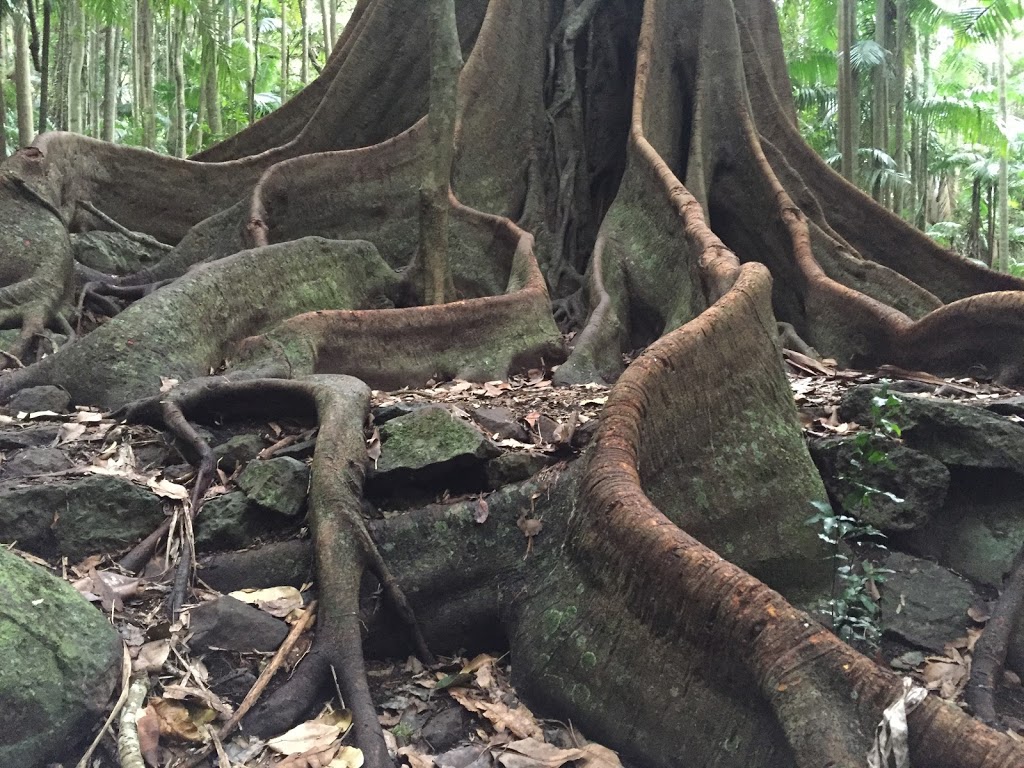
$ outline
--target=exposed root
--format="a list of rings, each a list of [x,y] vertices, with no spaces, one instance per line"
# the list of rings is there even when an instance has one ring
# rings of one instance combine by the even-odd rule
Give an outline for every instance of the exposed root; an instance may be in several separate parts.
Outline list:
[[[135,231],[123,226],[114,219],[101,211],[89,201],[77,201],[80,207],[96,217],[99,221],[130,240],[145,246],[164,251],[173,251],[173,246],[162,242],[144,233]]]
[[[189,444],[201,460],[191,498],[197,510],[216,470],[212,452],[188,421],[187,417],[283,412],[315,412],[320,425],[313,467],[309,516],[315,542],[322,609],[314,650],[300,667],[296,675],[247,719],[249,729],[264,733],[285,728],[304,713],[319,694],[328,667],[336,667],[347,706],[354,711],[356,740],[370,767],[385,768],[390,762],[366,679],[358,609],[359,587],[364,569],[370,569],[380,581],[389,600],[412,633],[413,644],[427,661],[432,659],[408,601],[381,556],[363,521],[360,500],[366,453],[362,430],[369,404],[369,393],[364,384],[347,377],[313,377],[297,381],[273,380],[202,382],[201,386],[187,387],[132,407],[133,415],[152,415],[157,400],[164,424]],[[192,561],[180,565],[178,574],[191,574]]]
[[[972,660],[970,679],[965,694],[966,701],[977,718],[990,727],[1000,730],[1006,730],[997,713],[995,695],[1003,674],[1010,638],[1019,625],[1024,605],[1024,549],[1016,556],[1001,593],[982,634],[975,645]]]

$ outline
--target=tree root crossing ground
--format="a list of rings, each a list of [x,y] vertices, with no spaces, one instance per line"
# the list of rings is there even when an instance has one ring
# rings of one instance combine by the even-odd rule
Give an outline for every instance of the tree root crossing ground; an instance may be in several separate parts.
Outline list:
[[[456,646],[446,606],[462,589],[460,627],[473,620],[499,622],[511,648],[516,685],[540,708],[581,725],[644,766],[861,766],[882,712],[902,694],[902,681],[847,646],[792,605],[829,582],[821,541],[804,522],[825,493],[804,447],[780,360],[777,321],[806,345],[848,366],[894,365],[941,375],[966,373],[1010,384],[1024,383],[1024,283],[974,265],[942,249],[839,178],[799,138],[772,0],[458,0],[456,20],[465,63],[459,79],[448,235],[454,302],[421,307],[420,187],[434,157],[428,113],[428,7],[424,0],[361,0],[322,74],[301,94],[244,132],[185,162],[64,133],[46,133],[0,167],[0,321],[22,330],[9,356],[27,364],[0,377],[0,397],[37,384],[59,384],[76,400],[165,425],[194,446],[201,467],[194,496],[198,508],[211,456],[191,422],[224,417],[303,412],[320,423],[310,495],[321,609],[314,653],[248,724],[260,731],[300,717],[335,669],[369,768],[391,766],[366,684],[356,608],[364,571],[376,575],[422,655]],[[427,520],[396,521],[371,537],[360,515],[369,388],[392,388],[451,378],[485,381],[559,363],[558,382],[616,381],[592,448],[583,460],[548,480],[531,509],[545,532],[525,561],[513,511],[488,528],[454,516],[443,528]],[[909,715],[911,762],[931,768],[1007,768],[1024,764],[1023,747],[944,703],[929,698]],[[113,279],[75,265],[69,233],[114,228],[143,233],[172,247],[155,266]],[[140,294],[144,299],[32,365],[46,328],[71,337],[76,305],[90,318]],[[623,372],[623,354],[646,348]],[[561,330],[577,332],[567,355]]]

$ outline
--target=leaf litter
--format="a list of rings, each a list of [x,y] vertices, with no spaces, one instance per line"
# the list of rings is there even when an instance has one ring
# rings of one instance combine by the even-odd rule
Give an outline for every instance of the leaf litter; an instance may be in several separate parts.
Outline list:
[[[183,548],[175,525],[168,541],[139,577],[122,572],[108,553],[97,553],[77,563],[54,564],[15,549],[25,559],[61,573],[87,599],[97,604],[118,630],[130,655],[131,673],[150,677],[150,694],[137,719],[142,753],[148,766],[168,766],[183,762],[199,745],[215,744],[214,753],[200,764],[294,768],[361,768],[363,754],[350,743],[348,712],[327,707],[314,718],[268,741],[237,733],[220,742],[213,734],[231,717],[247,688],[239,686],[230,693],[214,693],[224,680],[240,674],[254,680],[265,660],[264,654],[209,651],[201,656],[193,653],[188,609],[174,625],[166,621],[161,604],[169,593],[174,561]],[[457,755],[473,754],[472,761],[458,760],[459,768],[616,768],[622,764],[613,751],[585,739],[572,725],[540,720],[521,702],[509,681],[509,659],[486,653],[471,660],[453,657],[427,669],[414,658],[405,663],[369,662],[369,674],[381,722],[393,755],[410,768],[452,768]],[[124,424],[95,409],[81,407],[71,414],[37,413],[0,414],[0,428],[15,433],[48,424],[56,426],[50,446],[60,448],[75,466],[57,474],[70,476],[96,474],[121,477],[159,497],[173,521],[184,519],[193,472],[187,465],[169,466],[175,454],[163,433],[147,426]],[[473,421],[479,407],[507,407],[528,438],[496,440],[506,451],[566,452],[580,428],[599,419],[609,389],[599,384],[556,389],[541,371],[532,371],[527,376],[478,384],[457,380],[389,393],[373,392],[373,407],[395,404],[447,404],[457,417]],[[291,586],[234,592],[232,596],[287,621],[293,621],[310,595]],[[259,459],[311,446],[317,431],[306,426],[273,421],[260,429],[264,445]],[[424,738],[423,727],[440,713],[453,708],[465,712],[465,721],[440,752]],[[221,469],[206,499],[230,492],[241,465],[229,475]],[[542,521],[525,517],[520,522],[528,548],[542,527]],[[101,748],[90,760],[90,768],[115,768],[117,761]],[[475,496],[474,519],[485,523],[489,513],[485,494]],[[379,433],[372,426],[367,450],[372,461],[379,457]],[[308,632],[286,664],[297,664],[310,642]],[[199,583],[193,594],[202,602],[219,596]],[[45,482],[49,476],[18,478],[25,484]],[[7,457],[0,450],[0,467]]]
[[[509,660],[486,654],[472,660],[450,659],[428,669],[414,659],[404,664],[376,662],[369,665],[381,722],[393,753],[411,768],[539,768],[547,767],[612,768],[622,765],[615,752],[583,738],[572,726],[538,719],[519,699],[509,682]],[[211,728],[229,717],[242,692],[231,701],[213,693],[207,666],[188,649],[188,617],[172,627],[163,620],[160,603],[168,592],[166,569],[150,567],[143,578],[125,575],[99,553],[76,564],[62,564],[61,571],[86,598],[98,603],[122,634],[136,674],[150,674],[155,684],[138,726],[149,766],[165,766],[188,754],[191,746],[209,741]],[[458,417],[474,420],[479,408],[507,408],[526,433],[529,442],[507,438],[495,441],[508,451],[566,451],[578,430],[597,420],[608,399],[608,387],[596,384],[556,389],[539,371],[527,376],[479,384],[463,381],[431,382],[424,388],[372,393],[372,406],[447,404]],[[150,427],[123,424],[94,409],[80,408],[72,414],[39,413],[0,414],[0,428],[27,431],[52,422],[59,426],[52,441],[77,465],[61,475],[105,474],[123,477],[159,496],[179,516],[187,499],[191,470],[165,467],[166,462],[141,457],[161,452],[164,436]],[[887,367],[871,372],[842,370],[832,363],[787,354],[786,358],[791,388],[807,436],[846,434],[862,427],[838,419],[838,405],[848,388],[890,380],[914,381],[925,396],[988,403],[1020,401],[1020,392],[973,379],[948,379]],[[234,765],[294,768],[360,768],[360,751],[347,743],[335,711],[327,709],[315,718],[270,742],[235,734],[222,747]],[[975,627],[939,655],[905,654],[892,662],[937,695],[956,701],[969,678],[972,647],[982,629]],[[439,755],[423,737],[424,725],[450,706],[463,710],[469,718],[453,744]],[[263,431],[262,459],[312,443],[316,430],[273,421]],[[290,587],[246,592],[242,598],[275,615],[292,618],[307,598]],[[232,667],[256,675],[263,660],[260,654],[233,654]],[[529,547],[543,523],[524,515],[519,522]],[[231,491],[233,477],[222,472],[206,498]],[[379,458],[379,432],[372,425],[367,449],[371,461]],[[488,519],[487,500],[481,495],[476,499],[474,516],[478,523]],[[969,618],[982,625],[988,613],[976,609]],[[165,548],[169,559],[181,548],[174,539]],[[43,559],[20,552],[29,561],[47,565]],[[114,766],[99,756],[93,766]],[[199,589],[200,598],[214,598],[213,592]]]

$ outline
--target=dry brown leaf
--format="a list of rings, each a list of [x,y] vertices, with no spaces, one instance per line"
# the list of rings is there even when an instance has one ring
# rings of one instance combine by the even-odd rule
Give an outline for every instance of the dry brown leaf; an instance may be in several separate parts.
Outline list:
[[[374,427],[372,435],[367,441],[367,455],[374,464],[375,469],[382,452],[379,429]]]
[[[203,740],[202,726],[206,718],[201,712],[199,717],[195,717],[189,708],[180,703],[159,698],[151,698],[147,709],[151,708],[159,721],[159,732],[162,737],[182,741],[199,742]]]
[[[137,655],[132,664],[133,673],[139,674],[143,673],[160,672],[170,653],[170,640],[164,639],[146,643],[140,647]]]
[[[474,521],[478,524],[482,524],[488,519],[489,511],[488,503],[482,496],[476,500],[473,510]]]
[[[137,718],[136,721],[141,753],[146,764],[154,768],[158,768],[160,764],[160,720],[155,710],[148,705]]]
[[[87,428],[84,424],[78,423],[64,423],[59,427],[57,439],[57,444],[64,444],[76,441],[86,433]]]
[[[451,688],[448,693],[465,708],[472,712],[479,713],[491,722],[495,729],[501,732],[506,730],[521,739],[530,738],[543,739],[543,731],[530,710],[523,705],[513,709],[500,702],[493,702],[475,698],[465,689],[459,688]]]
[[[510,751],[498,756],[499,762],[506,768],[559,768],[569,762],[580,759],[585,755],[580,749],[561,749],[536,738],[526,738],[505,745],[505,749]]]
[[[198,702],[215,711],[226,718],[231,716],[233,710],[231,706],[227,704],[211,691],[193,686],[171,684],[163,686],[163,697],[170,700],[189,701]]]
[[[623,768],[617,753],[599,744],[594,743],[590,743],[581,747],[583,754],[582,761],[577,768]]]
[[[104,415],[100,412],[88,410],[81,410],[76,413],[74,421],[80,423],[97,423],[103,421]]]
[[[344,746],[330,763],[328,768],[361,768],[365,761],[364,755],[360,749],[352,746]]]
[[[538,519],[531,519],[524,516],[518,519],[517,525],[526,537],[532,538],[538,535],[541,531],[543,527],[543,522]]]
[[[287,756],[276,764],[276,768],[324,768],[330,764],[340,749],[340,742],[336,741],[323,748],[315,748],[302,753]]]
[[[315,721],[307,721],[291,729],[284,734],[271,740],[267,741],[267,747],[276,752],[286,755],[296,755],[312,751],[321,751],[328,748],[332,743],[341,736],[342,730],[339,726]]]
[[[230,597],[255,606],[271,615],[280,618],[286,617],[293,611],[302,608],[303,604],[301,593],[296,588],[289,586],[280,586],[256,590],[247,589],[229,593]]]
[[[397,754],[407,760],[412,768],[434,768],[435,764],[432,757],[421,752],[412,747],[407,746],[398,750]]]
[[[930,658],[920,672],[929,690],[938,691],[941,697],[947,699],[953,699],[966,684],[969,671],[963,662],[950,659]],[[951,651],[955,654],[955,648]]]
[[[176,500],[183,501],[189,499],[189,492],[185,486],[163,479],[150,478],[147,485],[153,492],[159,496]]]

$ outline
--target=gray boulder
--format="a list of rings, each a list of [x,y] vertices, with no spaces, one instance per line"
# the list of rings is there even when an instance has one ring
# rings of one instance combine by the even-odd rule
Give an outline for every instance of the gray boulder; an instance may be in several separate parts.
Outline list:
[[[928,455],[949,466],[1007,470],[1024,475],[1024,426],[992,413],[981,407],[952,401],[899,393],[901,404],[892,418],[902,428],[902,438],[908,447]],[[843,399],[839,411],[841,419],[867,425],[872,423],[871,400],[881,391],[877,386],[862,386],[851,389]]]
[[[24,412],[52,411],[56,413],[63,413],[69,410],[71,403],[71,397],[68,392],[60,387],[49,385],[42,385],[23,389],[19,391],[11,398],[6,407],[11,413]]]
[[[884,532],[908,531],[922,527],[941,509],[949,488],[950,474],[945,465],[925,454],[911,449],[894,440],[875,439],[867,451],[858,449],[856,435],[809,440],[809,450],[833,502],[840,505],[850,497],[867,497],[867,504],[846,510]],[[864,454],[875,452],[883,455],[886,460],[872,464]],[[865,487],[875,489],[876,493],[866,493]]]
[[[881,586],[884,633],[912,647],[941,653],[946,643],[966,635],[966,629],[970,622],[967,612],[975,598],[975,592],[970,582],[932,562],[893,551],[886,559],[884,566],[894,571]]]
[[[75,259],[86,266],[107,274],[120,275],[136,272],[160,259],[166,253],[160,249],[148,247],[119,233],[99,230],[92,230],[84,233],[71,235],[71,242]]]

